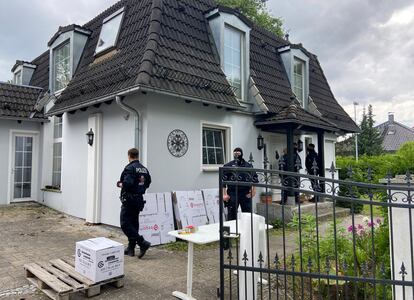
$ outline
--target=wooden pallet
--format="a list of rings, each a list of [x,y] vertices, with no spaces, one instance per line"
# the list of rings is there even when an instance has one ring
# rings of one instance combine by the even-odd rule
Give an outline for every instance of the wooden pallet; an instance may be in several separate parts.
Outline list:
[[[73,259],[55,259],[45,263],[30,263],[23,266],[26,272],[26,278],[39,289],[52,299],[59,300],[68,300],[71,294],[79,292],[84,292],[88,298],[100,294],[101,285],[111,284],[117,288],[123,287],[124,283],[124,276],[122,276],[95,283],[79,273],[75,271]]]

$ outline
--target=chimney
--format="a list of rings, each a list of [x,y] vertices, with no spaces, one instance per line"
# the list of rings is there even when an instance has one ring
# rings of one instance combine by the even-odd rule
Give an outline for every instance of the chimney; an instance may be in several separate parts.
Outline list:
[[[388,115],[388,119],[389,123],[394,123],[394,113],[393,112],[389,112]]]

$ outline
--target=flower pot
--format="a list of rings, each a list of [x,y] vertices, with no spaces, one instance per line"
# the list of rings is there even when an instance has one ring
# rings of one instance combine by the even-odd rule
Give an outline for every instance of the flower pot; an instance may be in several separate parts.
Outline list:
[[[260,198],[260,202],[263,203],[271,204],[272,202],[272,195],[261,195]]]

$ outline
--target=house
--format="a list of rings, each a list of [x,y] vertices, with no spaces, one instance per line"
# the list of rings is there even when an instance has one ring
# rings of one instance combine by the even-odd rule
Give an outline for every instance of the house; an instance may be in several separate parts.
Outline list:
[[[393,113],[389,113],[388,117],[388,121],[376,126],[380,133],[383,138],[382,144],[384,151],[389,152],[395,152],[405,143],[410,141],[414,141],[414,129],[395,121]]]
[[[277,167],[276,152],[281,153],[285,147],[292,154],[292,142],[300,139],[306,143],[314,142],[327,168],[335,159],[335,143],[337,136],[359,129],[335,99],[317,58],[300,44],[293,44],[258,27],[237,11],[216,5],[213,0],[121,0],[86,24],[62,26],[50,40],[46,51],[30,63],[18,63],[22,68],[25,64],[31,67],[29,74],[19,78],[18,67],[12,69],[16,84],[20,84],[20,78],[25,78],[26,89],[42,91],[27,109],[32,113],[0,125],[8,141],[15,126],[23,137],[34,133],[39,137],[35,142],[38,152],[31,157],[32,171],[32,185],[37,188],[29,195],[24,194],[23,199],[32,199],[74,216],[85,218],[88,222],[119,225],[119,191],[115,185],[124,166],[127,162],[126,152],[131,146],[139,148],[141,161],[148,167],[154,180],[149,192],[161,192],[218,187],[218,167],[232,159],[232,148],[242,146],[247,157],[252,152],[256,167],[262,167],[265,155],[273,167]],[[0,201],[14,202],[22,199],[13,189],[19,182],[12,176],[8,182],[8,197],[1,188]],[[17,149],[12,139],[3,153],[11,153],[9,167],[0,169],[5,179],[13,167]],[[264,138],[266,153],[255,145],[259,135]],[[12,103],[21,103],[23,93],[12,93]],[[36,117],[43,121],[34,123]]]

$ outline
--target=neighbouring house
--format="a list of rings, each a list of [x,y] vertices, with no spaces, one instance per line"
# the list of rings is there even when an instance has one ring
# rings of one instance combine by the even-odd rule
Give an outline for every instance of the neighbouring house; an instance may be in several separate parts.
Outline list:
[[[14,85],[1,84],[0,133],[7,144],[1,144],[1,154],[9,160],[2,161],[0,199],[4,203],[32,199],[89,222],[119,225],[119,191],[115,185],[127,160],[126,151],[133,146],[139,147],[141,160],[149,169],[153,178],[150,193],[218,187],[218,167],[232,159],[232,148],[241,146],[247,158],[252,152],[255,167],[262,167],[265,153],[256,146],[259,134],[264,138],[266,154],[272,166],[277,168],[276,151],[281,154],[285,147],[293,155],[292,142],[300,139],[306,144],[314,142],[326,169],[335,161],[335,144],[337,136],[357,131],[357,126],[335,99],[317,58],[300,44],[293,44],[258,27],[237,11],[216,5],[213,0],[141,0],[122,0],[82,26],[72,25],[61,27],[50,40],[44,53],[29,63],[18,61],[13,69]],[[36,151],[26,155],[23,150],[23,167],[31,176],[10,175],[20,166],[20,140],[17,136],[23,136],[23,149],[31,142]],[[30,193],[21,191],[20,186],[29,183],[32,188]]]
[[[389,152],[395,152],[400,149],[403,144],[410,141],[414,141],[414,129],[395,121],[394,113],[388,113],[388,121],[385,122],[376,126],[380,133],[383,138],[382,144],[384,151]]]

